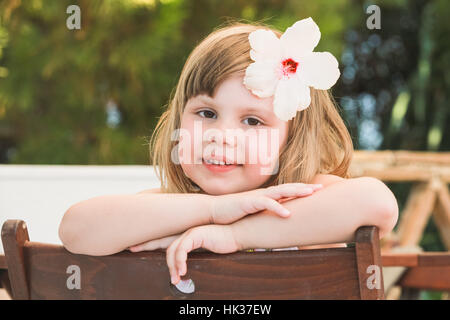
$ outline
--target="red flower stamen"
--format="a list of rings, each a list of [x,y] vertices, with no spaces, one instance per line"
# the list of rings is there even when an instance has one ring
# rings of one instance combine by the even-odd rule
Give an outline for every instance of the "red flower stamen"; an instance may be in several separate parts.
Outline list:
[[[282,62],[283,70],[283,74],[286,75],[292,74],[296,72],[298,66],[298,62],[296,62],[292,59],[291,58],[287,59]]]

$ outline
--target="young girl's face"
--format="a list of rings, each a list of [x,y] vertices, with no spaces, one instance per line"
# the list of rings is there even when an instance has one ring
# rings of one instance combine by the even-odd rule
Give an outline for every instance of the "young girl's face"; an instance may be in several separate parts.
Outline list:
[[[278,173],[278,158],[280,150],[287,141],[288,123],[277,118],[273,111],[273,96],[268,98],[260,98],[250,92],[243,84],[243,76],[236,75],[223,81],[216,91],[214,98],[201,94],[191,98],[187,102],[181,119],[180,138],[178,145],[179,162],[185,174],[205,192],[214,195],[227,194],[256,189],[264,183],[274,174]],[[212,158],[216,160],[225,160],[233,165],[209,164]]]

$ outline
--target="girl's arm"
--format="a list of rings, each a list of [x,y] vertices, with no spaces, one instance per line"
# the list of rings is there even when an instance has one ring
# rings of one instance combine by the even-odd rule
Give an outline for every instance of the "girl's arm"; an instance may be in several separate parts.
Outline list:
[[[138,194],[114,195],[101,196],[79,202],[69,208],[63,217],[59,227],[59,236],[67,250],[73,253],[79,253],[91,255],[107,255],[122,251],[128,247],[145,241],[183,232],[192,227],[211,223],[212,197],[204,194],[176,194],[154,193],[140,193]]]
[[[92,255],[104,255],[113,254],[140,243],[181,233],[193,227],[209,224],[228,224],[238,220],[247,215],[260,212],[266,209],[285,217],[284,208],[277,200],[283,198],[308,196],[321,187],[300,183],[290,183],[281,185],[264,188],[233,194],[220,196],[186,193],[182,194],[172,193],[156,193],[152,190],[134,195],[109,195],[97,197],[80,202],[70,207],[62,219],[59,230],[59,236],[65,247],[71,252]]]
[[[235,239],[240,250],[255,248],[278,248],[294,246],[303,246],[319,244],[350,242],[354,241],[354,235],[357,228],[366,225],[371,225],[379,227],[379,234],[380,238],[393,229],[397,221],[398,215],[398,205],[395,197],[386,185],[379,180],[371,177],[361,177],[352,179],[343,179],[327,186],[308,197],[289,200],[282,204],[292,212],[290,217],[281,219],[268,210],[252,216],[247,216],[242,219],[231,224],[232,229]]]

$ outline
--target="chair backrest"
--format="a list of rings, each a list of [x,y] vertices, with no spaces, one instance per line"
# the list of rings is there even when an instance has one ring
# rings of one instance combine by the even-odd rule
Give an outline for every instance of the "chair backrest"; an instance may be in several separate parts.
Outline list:
[[[378,232],[378,228],[370,226],[359,228],[356,232],[354,246],[343,248],[258,252],[242,251],[228,254],[194,251],[188,254],[188,272],[182,279],[190,279],[191,293],[184,293],[170,283],[169,272],[166,263],[164,250],[159,250],[135,253],[124,251],[110,256],[91,256],[71,253],[62,246],[29,241],[28,233],[25,222],[21,220],[7,220],[2,226],[2,238],[13,299],[214,299],[238,300],[243,299],[384,299],[384,293]]]

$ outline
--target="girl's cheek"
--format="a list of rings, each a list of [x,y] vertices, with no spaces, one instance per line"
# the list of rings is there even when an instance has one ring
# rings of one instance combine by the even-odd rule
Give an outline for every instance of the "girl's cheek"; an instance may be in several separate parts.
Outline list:
[[[246,164],[254,165],[258,165],[259,163],[259,152],[258,143],[247,142],[245,148],[245,152],[246,158],[245,156]]]
[[[180,163],[187,165],[194,165],[201,161],[202,156],[201,152],[202,148],[201,135],[195,128],[197,122],[192,119],[188,116],[184,117],[181,123],[180,130],[180,137],[178,142],[179,148]]]
[[[257,161],[253,160],[253,169],[258,171],[254,173],[266,177],[278,173],[279,165],[279,159],[280,143],[282,143],[283,138],[280,134],[279,128],[271,128],[259,133],[257,143],[249,144],[248,147],[248,154]]]
[[[180,133],[181,133],[178,139],[176,147],[172,150],[171,158],[173,162],[186,165],[192,163],[192,149],[190,141],[189,133],[185,131],[181,131]]]
[[[260,131],[258,136],[257,143],[248,145],[250,148],[249,153],[256,154],[258,159],[257,164],[261,166],[271,167],[274,162],[279,158],[280,142],[280,134],[278,129],[272,129],[265,129]]]

